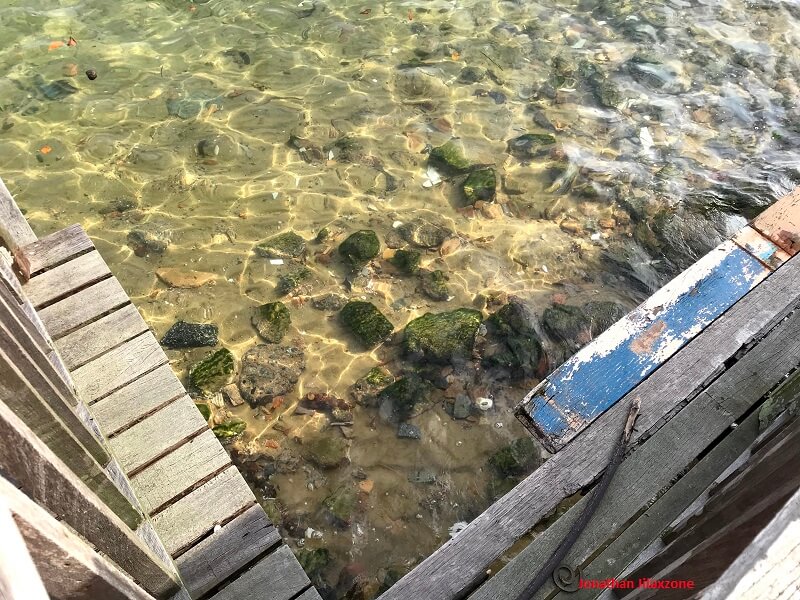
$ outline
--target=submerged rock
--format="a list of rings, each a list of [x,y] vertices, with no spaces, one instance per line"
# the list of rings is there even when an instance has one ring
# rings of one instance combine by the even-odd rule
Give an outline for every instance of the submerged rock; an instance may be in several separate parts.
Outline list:
[[[281,302],[275,302],[262,305],[255,309],[255,313],[252,318],[252,322],[261,337],[267,342],[276,343],[280,342],[287,331],[291,323],[291,317],[288,308]]]
[[[624,307],[617,303],[608,301],[597,301],[584,304],[583,309],[590,320],[591,324],[591,333],[592,337],[597,337],[603,332],[626,315],[627,313]]]
[[[246,423],[238,419],[231,419],[213,427],[212,430],[217,437],[221,439],[226,439],[234,437],[245,431],[246,427]]]
[[[161,345],[167,348],[173,349],[178,348],[189,348],[209,346],[215,346],[218,342],[218,327],[213,324],[206,324],[176,321],[161,339]]]
[[[161,268],[156,271],[156,277],[170,287],[174,288],[191,289],[201,287],[216,280],[217,276],[213,273],[175,268]]]
[[[363,377],[357,380],[350,389],[351,396],[355,402],[361,405],[374,407],[378,403],[377,398],[380,392],[385,388],[393,383],[395,379],[393,375],[387,370],[381,367],[374,367]]]
[[[403,422],[399,424],[397,432],[397,437],[401,439],[412,439],[417,440],[421,439],[422,435],[421,430],[416,426],[412,424]]]
[[[514,440],[510,445],[494,454],[489,460],[489,464],[501,478],[518,477],[524,475],[538,465],[540,461],[540,453],[534,441],[526,436]]]
[[[580,307],[562,304],[556,304],[545,310],[542,316],[542,324],[548,334],[572,352],[576,351],[592,339],[591,327],[592,323],[588,316]]]
[[[189,369],[189,381],[192,387],[207,395],[214,394],[229,382],[235,370],[235,359],[232,353],[226,348],[222,348],[209,355]]]
[[[392,323],[372,303],[364,301],[349,301],[339,313],[340,320],[347,329],[367,347],[372,347],[386,339],[394,330]]]
[[[378,401],[380,408],[380,415],[387,423],[398,424],[408,420],[413,414],[415,406],[419,403],[428,401],[432,391],[430,384],[415,374],[411,374],[399,379],[381,391],[378,395]]]
[[[420,251],[401,249],[396,251],[393,257],[389,259],[390,263],[403,273],[411,275],[417,273],[419,269],[421,257]]]
[[[451,297],[447,285],[449,278],[444,272],[440,270],[435,271],[425,271],[420,274],[420,290],[428,297],[436,301],[446,301]]]
[[[313,271],[307,267],[302,266],[280,274],[276,286],[276,291],[280,296],[284,296],[294,292],[298,291],[300,287],[307,283],[309,283],[313,276]]]
[[[290,259],[301,258],[305,255],[306,249],[306,240],[294,232],[290,231],[276,235],[258,244],[254,249],[258,254],[267,258],[282,259]]]
[[[377,236],[374,231],[368,230],[362,230],[352,234],[341,243],[339,247],[339,252],[352,266],[356,267],[365,265],[371,260],[378,256],[380,249],[380,243]]]
[[[487,168],[474,171],[469,175],[462,185],[462,189],[465,197],[470,204],[474,204],[477,200],[493,201],[496,193],[496,175],[494,169]]]
[[[482,320],[481,313],[477,310],[462,308],[453,311],[435,314],[428,313],[409,322],[405,329],[404,350],[414,358],[441,363],[446,363],[454,359],[466,359],[471,356],[476,334]]]
[[[488,367],[494,366],[507,369],[512,379],[541,375],[546,368],[546,359],[542,344],[532,325],[533,319],[517,299],[511,298],[507,304],[502,307],[487,320],[487,344],[483,354],[483,364]]]
[[[528,133],[512,139],[507,142],[507,151],[512,155],[520,159],[529,159],[541,156],[552,150],[556,143],[556,138],[551,134],[538,134]]]
[[[296,551],[296,556],[305,573],[312,579],[318,575],[327,567],[331,560],[329,552],[327,548],[317,548],[313,549],[305,548],[301,548]]]
[[[47,83],[42,76],[38,74],[33,77],[33,83],[37,91],[48,100],[60,100],[80,91],[80,90],[69,81],[65,79],[55,80]]]
[[[471,168],[471,164],[464,156],[462,152],[454,142],[450,141],[443,145],[432,149],[429,156],[429,163],[433,166],[438,168],[448,174],[454,174],[466,172]]]
[[[466,84],[476,83],[484,79],[487,73],[481,68],[473,66],[468,66],[463,68],[459,75],[458,80],[461,83],[468,83]]]
[[[465,419],[470,416],[472,409],[472,401],[467,394],[458,394],[453,405],[453,417],[456,419]]]
[[[298,347],[285,347],[272,344],[257,345],[248,351],[242,358],[238,384],[241,393],[245,400],[253,407],[271,402],[273,398],[290,392],[297,382],[301,373],[305,368],[305,359],[304,352]]]
[[[171,234],[168,230],[152,225],[147,225],[140,228],[134,229],[129,232],[127,236],[127,242],[137,256],[144,256],[148,254],[163,254],[171,243]]]
[[[341,310],[347,302],[347,298],[338,294],[331,293],[313,297],[311,300],[312,307],[318,310],[332,312]]]
[[[423,221],[416,221],[414,222],[405,224],[399,227],[397,231],[404,240],[419,247],[428,248],[437,248],[446,240],[453,235],[452,230],[442,226]]]
[[[358,504],[358,494],[355,487],[346,484],[339,487],[323,501],[323,504],[333,518],[334,524],[340,527],[346,527],[351,524]]]
[[[326,469],[333,469],[350,462],[347,456],[349,448],[349,444],[347,440],[339,435],[336,431],[332,431],[325,432],[319,432],[302,440],[302,448],[301,452],[304,459],[321,468]]]

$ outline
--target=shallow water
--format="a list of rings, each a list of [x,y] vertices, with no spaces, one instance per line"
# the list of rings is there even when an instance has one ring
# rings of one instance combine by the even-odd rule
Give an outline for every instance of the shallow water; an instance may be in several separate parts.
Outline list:
[[[799,2],[680,1],[480,2],[476,1],[332,2],[70,2],[0,1],[0,173],[40,236],[76,221],[85,227],[156,333],[162,335],[177,318],[218,324],[221,344],[239,356],[259,341],[249,319],[253,307],[276,299],[276,277],[286,269],[254,254],[254,244],[289,228],[311,241],[326,226],[334,236],[323,243],[309,242],[309,264],[318,279],[312,295],[329,292],[372,299],[399,330],[417,315],[465,306],[494,311],[493,297],[514,294],[538,318],[551,303],[612,300],[629,309],[797,182]],[[471,396],[492,396],[496,406],[465,421],[448,416],[443,398],[414,421],[423,431],[423,440],[400,440],[373,408],[356,406],[349,466],[323,471],[296,460],[303,437],[329,426],[325,415],[291,414],[305,393],[326,392],[347,399],[354,381],[382,362],[396,375],[407,368],[394,343],[365,352],[344,332],[334,315],[313,309],[303,289],[287,303],[294,323],[288,339],[305,347],[307,366],[293,393],[270,414],[243,407],[215,409],[217,421],[231,413],[248,421],[248,431],[233,443],[259,496],[276,496],[287,541],[294,547],[326,547],[332,556],[316,576],[332,598],[344,597],[351,577],[362,574],[367,597],[445,542],[450,525],[473,518],[491,503],[489,455],[525,433],[508,411],[536,381],[509,382],[482,371],[470,374]],[[448,227],[460,240],[451,253],[425,252],[422,266],[447,272],[451,300],[436,303],[418,292],[416,279],[399,276],[381,254],[361,287],[347,291],[347,270],[331,250],[353,230],[374,229],[384,243],[398,224],[422,220]],[[467,207],[456,178],[428,187],[427,150],[455,138],[472,164],[492,165],[499,175],[496,203]],[[333,525],[322,503],[339,485],[355,486],[367,477],[351,525]],[[162,266],[214,272],[216,284],[191,290],[169,289],[154,276]],[[525,133],[553,133],[558,143],[554,151],[522,160],[507,152],[507,141]],[[171,240],[165,253],[135,253],[127,238],[131,229],[156,229]],[[358,143],[350,152],[323,150],[316,161],[287,143],[293,134],[321,149],[348,136]],[[208,351],[168,352],[179,375]],[[408,477],[421,468],[438,475],[434,484],[411,483]],[[546,338],[554,364],[565,351]],[[322,538],[304,539],[307,527],[322,532]],[[198,151],[202,142],[219,153]]]

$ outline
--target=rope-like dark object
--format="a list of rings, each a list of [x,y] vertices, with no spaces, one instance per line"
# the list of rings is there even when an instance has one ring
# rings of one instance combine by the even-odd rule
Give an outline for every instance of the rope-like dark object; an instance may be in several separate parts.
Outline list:
[[[573,524],[568,533],[546,563],[542,566],[533,579],[518,596],[516,600],[532,600],[534,595],[561,564],[571,548],[578,538],[598,507],[609,487],[615,473],[623,458],[633,431],[633,427],[640,410],[640,400],[637,398],[632,401],[621,436],[614,448],[608,465],[599,483],[597,484],[578,519]]]

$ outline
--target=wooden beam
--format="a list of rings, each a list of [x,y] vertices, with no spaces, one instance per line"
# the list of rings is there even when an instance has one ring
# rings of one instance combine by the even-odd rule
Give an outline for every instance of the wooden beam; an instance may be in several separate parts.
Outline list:
[[[271,600],[291,600],[310,585],[310,581],[289,548],[284,545],[264,558],[253,567],[231,582],[209,600],[263,600],[267,598]]]
[[[22,288],[35,309],[40,309],[43,305],[51,304],[59,299],[66,297],[77,290],[111,276],[108,267],[98,252],[93,250],[42,273],[29,280]]]
[[[0,178],[0,238],[11,251],[15,252],[18,248],[26,245],[35,242],[37,238],[3,181]]]
[[[800,303],[800,291],[796,283],[800,278],[800,261],[793,257],[701,333],[617,404],[601,416],[572,443],[543,464],[540,468],[474,520],[457,536],[449,541],[382,595],[382,600],[404,600],[417,597],[434,597],[438,600],[452,600],[465,596],[480,582],[491,563],[562,501],[595,480],[601,473],[624,420],[628,402],[635,396],[641,400],[641,410],[633,442],[659,428],[670,416],[724,370],[724,364],[744,346],[762,337]]]
[[[51,337],[56,340],[80,327],[105,315],[118,308],[130,303],[129,297],[116,279],[112,277],[99,282],[75,294],[42,309],[38,313]]]
[[[0,597],[4,600],[49,600],[48,594],[26,544],[13,518],[9,503],[10,499],[0,490],[0,538],[2,542],[0,546]],[[4,480],[0,475],[0,483],[8,485]]]
[[[24,246],[16,253],[18,259],[22,259],[27,263],[30,276],[34,276],[43,271],[55,267],[93,249],[94,244],[79,224],[73,224],[59,231],[44,237]]]

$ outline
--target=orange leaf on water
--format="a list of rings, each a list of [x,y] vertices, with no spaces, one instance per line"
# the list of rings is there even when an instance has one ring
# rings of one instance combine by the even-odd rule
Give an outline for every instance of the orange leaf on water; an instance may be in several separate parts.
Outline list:
[[[52,150],[52,148],[50,146],[46,145],[44,146],[43,146],[38,150],[43,154],[49,154]]]
[[[48,47],[48,51],[51,51],[59,48],[65,45],[63,41],[58,40],[50,43]]]
[[[67,46],[73,47],[71,46],[77,46],[77,41],[73,38],[75,37],[70,36],[69,41],[68,39]]]

